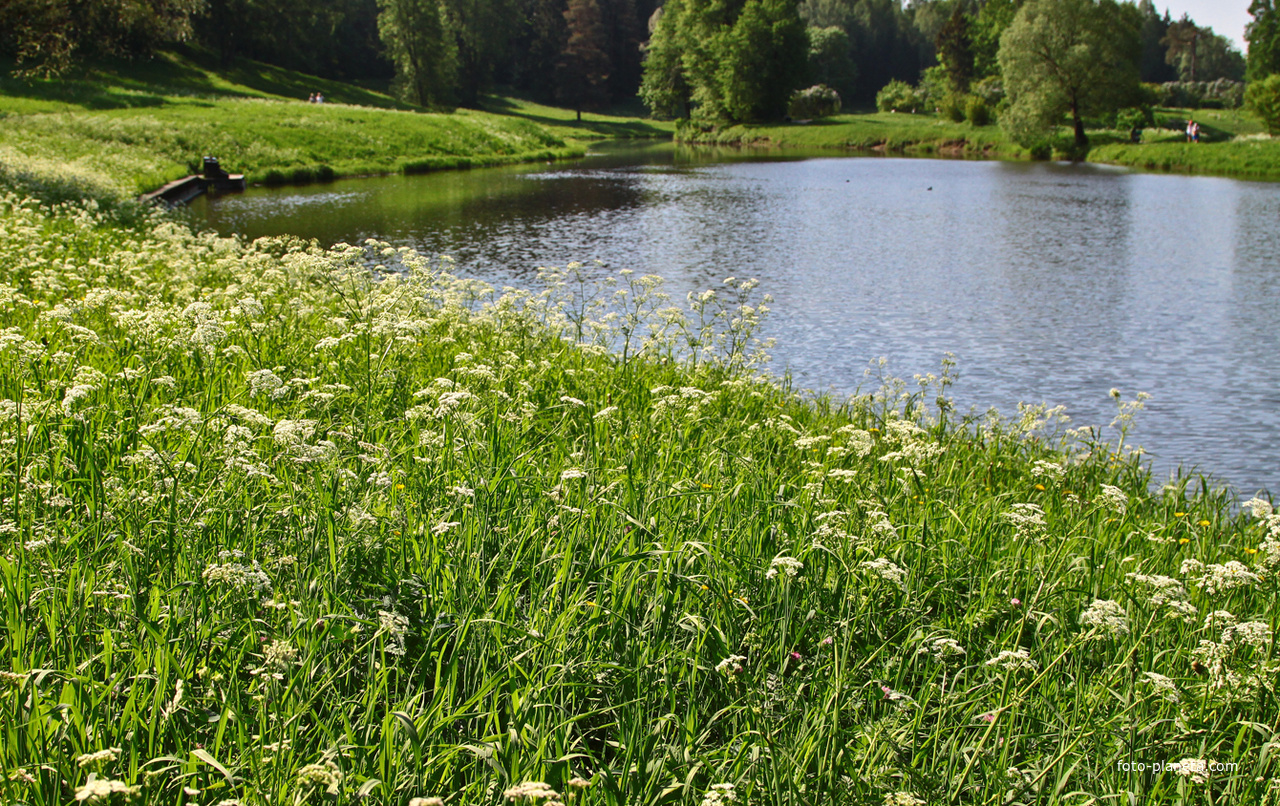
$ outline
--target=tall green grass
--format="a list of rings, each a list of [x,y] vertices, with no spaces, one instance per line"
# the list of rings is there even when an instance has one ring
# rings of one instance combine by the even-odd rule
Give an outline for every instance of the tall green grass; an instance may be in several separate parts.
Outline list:
[[[377,242],[323,249],[288,238],[244,243],[191,232],[158,216],[130,227],[89,205],[46,207],[8,195],[0,204],[0,797],[11,803],[389,803],[496,804],[544,784],[582,804],[1177,804],[1274,803],[1277,796],[1275,658],[1280,521],[1262,501],[1240,515],[1226,495],[1184,478],[1157,491],[1122,438],[1142,399],[1118,400],[1116,431],[1054,429],[1057,412],[1030,406],[1013,418],[961,419],[948,402],[951,369],[910,384],[888,378],[850,401],[804,395],[758,374],[764,346],[755,337],[768,305],[751,283],[734,280],[678,303],[663,297],[659,280],[577,266],[543,272],[541,289],[500,291],[450,275],[449,266]]]

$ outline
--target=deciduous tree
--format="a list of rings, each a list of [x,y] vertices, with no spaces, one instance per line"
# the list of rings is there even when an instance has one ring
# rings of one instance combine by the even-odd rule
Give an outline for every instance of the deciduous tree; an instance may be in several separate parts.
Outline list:
[[[597,0],[570,0],[564,15],[568,31],[568,39],[556,68],[557,98],[574,109],[580,121],[582,109],[593,109],[604,105],[608,100],[606,83],[609,76],[610,64],[607,52],[607,35]]]
[[[398,87],[403,99],[422,106],[435,107],[449,107],[454,101],[456,59],[454,39],[448,30],[444,10],[437,0],[380,0],[379,29],[381,37],[396,66]]]
[[[1248,11],[1254,19],[1247,25],[1245,36],[1248,43],[1247,70],[1247,78],[1249,82],[1259,81],[1268,76],[1280,72],[1280,9],[1274,0],[1253,0]]]
[[[1070,115],[1077,149],[1087,148],[1084,120],[1086,116],[1107,112],[1131,102],[1138,88],[1137,59],[1139,55],[1138,24],[1134,16],[1122,12],[1115,0],[1028,0],[1001,39],[999,62],[1010,105],[1000,122],[1015,140],[1027,146],[1041,139],[1066,115]]]

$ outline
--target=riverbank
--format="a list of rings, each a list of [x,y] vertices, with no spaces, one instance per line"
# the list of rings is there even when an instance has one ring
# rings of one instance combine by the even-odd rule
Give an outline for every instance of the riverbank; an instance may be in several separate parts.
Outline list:
[[[9,499],[0,520],[0,649],[0,793],[13,802],[53,803],[116,788],[149,803],[238,799],[249,806],[339,800],[486,802],[523,782],[542,781],[590,806],[674,801],[691,806],[726,788],[742,803],[1004,802],[1081,803],[1130,791],[1142,803],[1263,802],[1276,787],[1274,649],[1280,522],[1259,502],[1251,519],[1193,478],[1152,491],[1138,455],[1059,430],[1053,411],[1030,408],[1011,421],[953,419],[948,371],[919,385],[893,380],[848,401],[812,398],[762,376],[754,334],[767,308],[753,282],[723,281],[676,316],[656,279],[548,269],[538,290],[498,292],[410,252],[378,244],[322,250],[289,238],[246,243],[194,233],[158,214],[123,221],[90,205],[52,209],[6,196],[0,206],[0,296],[8,329],[0,350],[0,448]],[[1117,401],[1120,424],[1139,414],[1140,401]],[[1133,763],[1178,763],[1136,775]]]
[[[1030,152],[1009,141],[997,125],[980,127],[941,119],[934,116],[899,113],[846,114],[809,122],[773,125],[736,125],[708,132],[685,127],[676,134],[677,139],[685,143],[790,149],[827,149],[896,155],[961,157],[1020,160],[1034,158]],[[1280,179],[1280,139],[1266,136],[1260,123],[1248,113],[1240,110],[1206,110],[1158,109],[1156,115],[1160,126],[1145,129],[1142,144],[1129,143],[1127,132],[1091,129],[1087,161],[1153,171],[1216,175],[1247,179]],[[1202,142],[1186,143],[1182,128],[1189,116],[1202,122]],[[1066,154],[1055,154],[1054,158],[1065,159]]]
[[[122,197],[152,190],[168,181],[199,171],[202,156],[218,156],[224,167],[261,183],[303,182],[340,176],[422,171],[582,156],[586,147],[557,136],[535,122],[518,117],[470,110],[441,114],[413,110],[380,93],[264,66],[247,65],[227,72],[215,72],[181,55],[169,55],[149,64],[100,65],[70,79],[25,81],[0,77],[0,168],[12,177],[29,176],[33,189],[65,181],[58,177],[70,173],[93,185],[95,196],[108,191]],[[322,90],[330,101],[320,105],[306,103],[307,86]]]

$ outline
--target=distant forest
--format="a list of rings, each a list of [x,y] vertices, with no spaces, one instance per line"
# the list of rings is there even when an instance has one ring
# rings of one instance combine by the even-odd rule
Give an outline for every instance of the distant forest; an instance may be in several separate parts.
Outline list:
[[[847,106],[868,105],[890,81],[918,82],[926,69],[945,61],[951,70],[959,62],[966,81],[1000,74],[996,56],[1001,36],[1024,0],[803,0],[665,0],[601,0],[5,0],[0,5],[0,47],[21,72],[55,74],[78,62],[104,56],[139,58],[179,42],[195,45],[227,63],[245,57],[329,78],[366,83],[393,83],[405,99],[432,106],[475,106],[483,93],[505,86],[543,101],[584,109],[635,99],[644,80],[646,57],[660,63],[663,25],[671,29],[668,57],[687,66],[696,56],[675,47],[677,14],[691,27],[682,34],[696,39],[704,29],[708,43],[719,35],[714,23],[756,13],[764,30],[790,30],[787,48],[808,55],[780,65],[759,55],[769,46],[745,30],[739,43],[725,38],[722,57],[712,48],[708,58],[740,58],[747,74],[800,86],[821,82],[837,90]],[[1141,79],[1146,82],[1244,80],[1246,58],[1225,38],[1187,18],[1176,20],[1146,0],[1133,9],[1141,16]],[[686,111],[675,105],[654,111],[679,117]]]

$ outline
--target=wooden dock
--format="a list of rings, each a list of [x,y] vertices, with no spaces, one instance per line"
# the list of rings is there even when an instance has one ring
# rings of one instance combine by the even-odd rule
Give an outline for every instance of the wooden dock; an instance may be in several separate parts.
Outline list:
[[[211,191],[223,192],[230,191],[243,191],[246,187],[244,174],[229,174],[221,170],[216,158],[206,157],[204,161],[205,174],[201,175],[191,175],[168,183],[156,190],[142,195],[138,199],[145,203],[163,203],[171,207],[188,203],[199,195]]]

